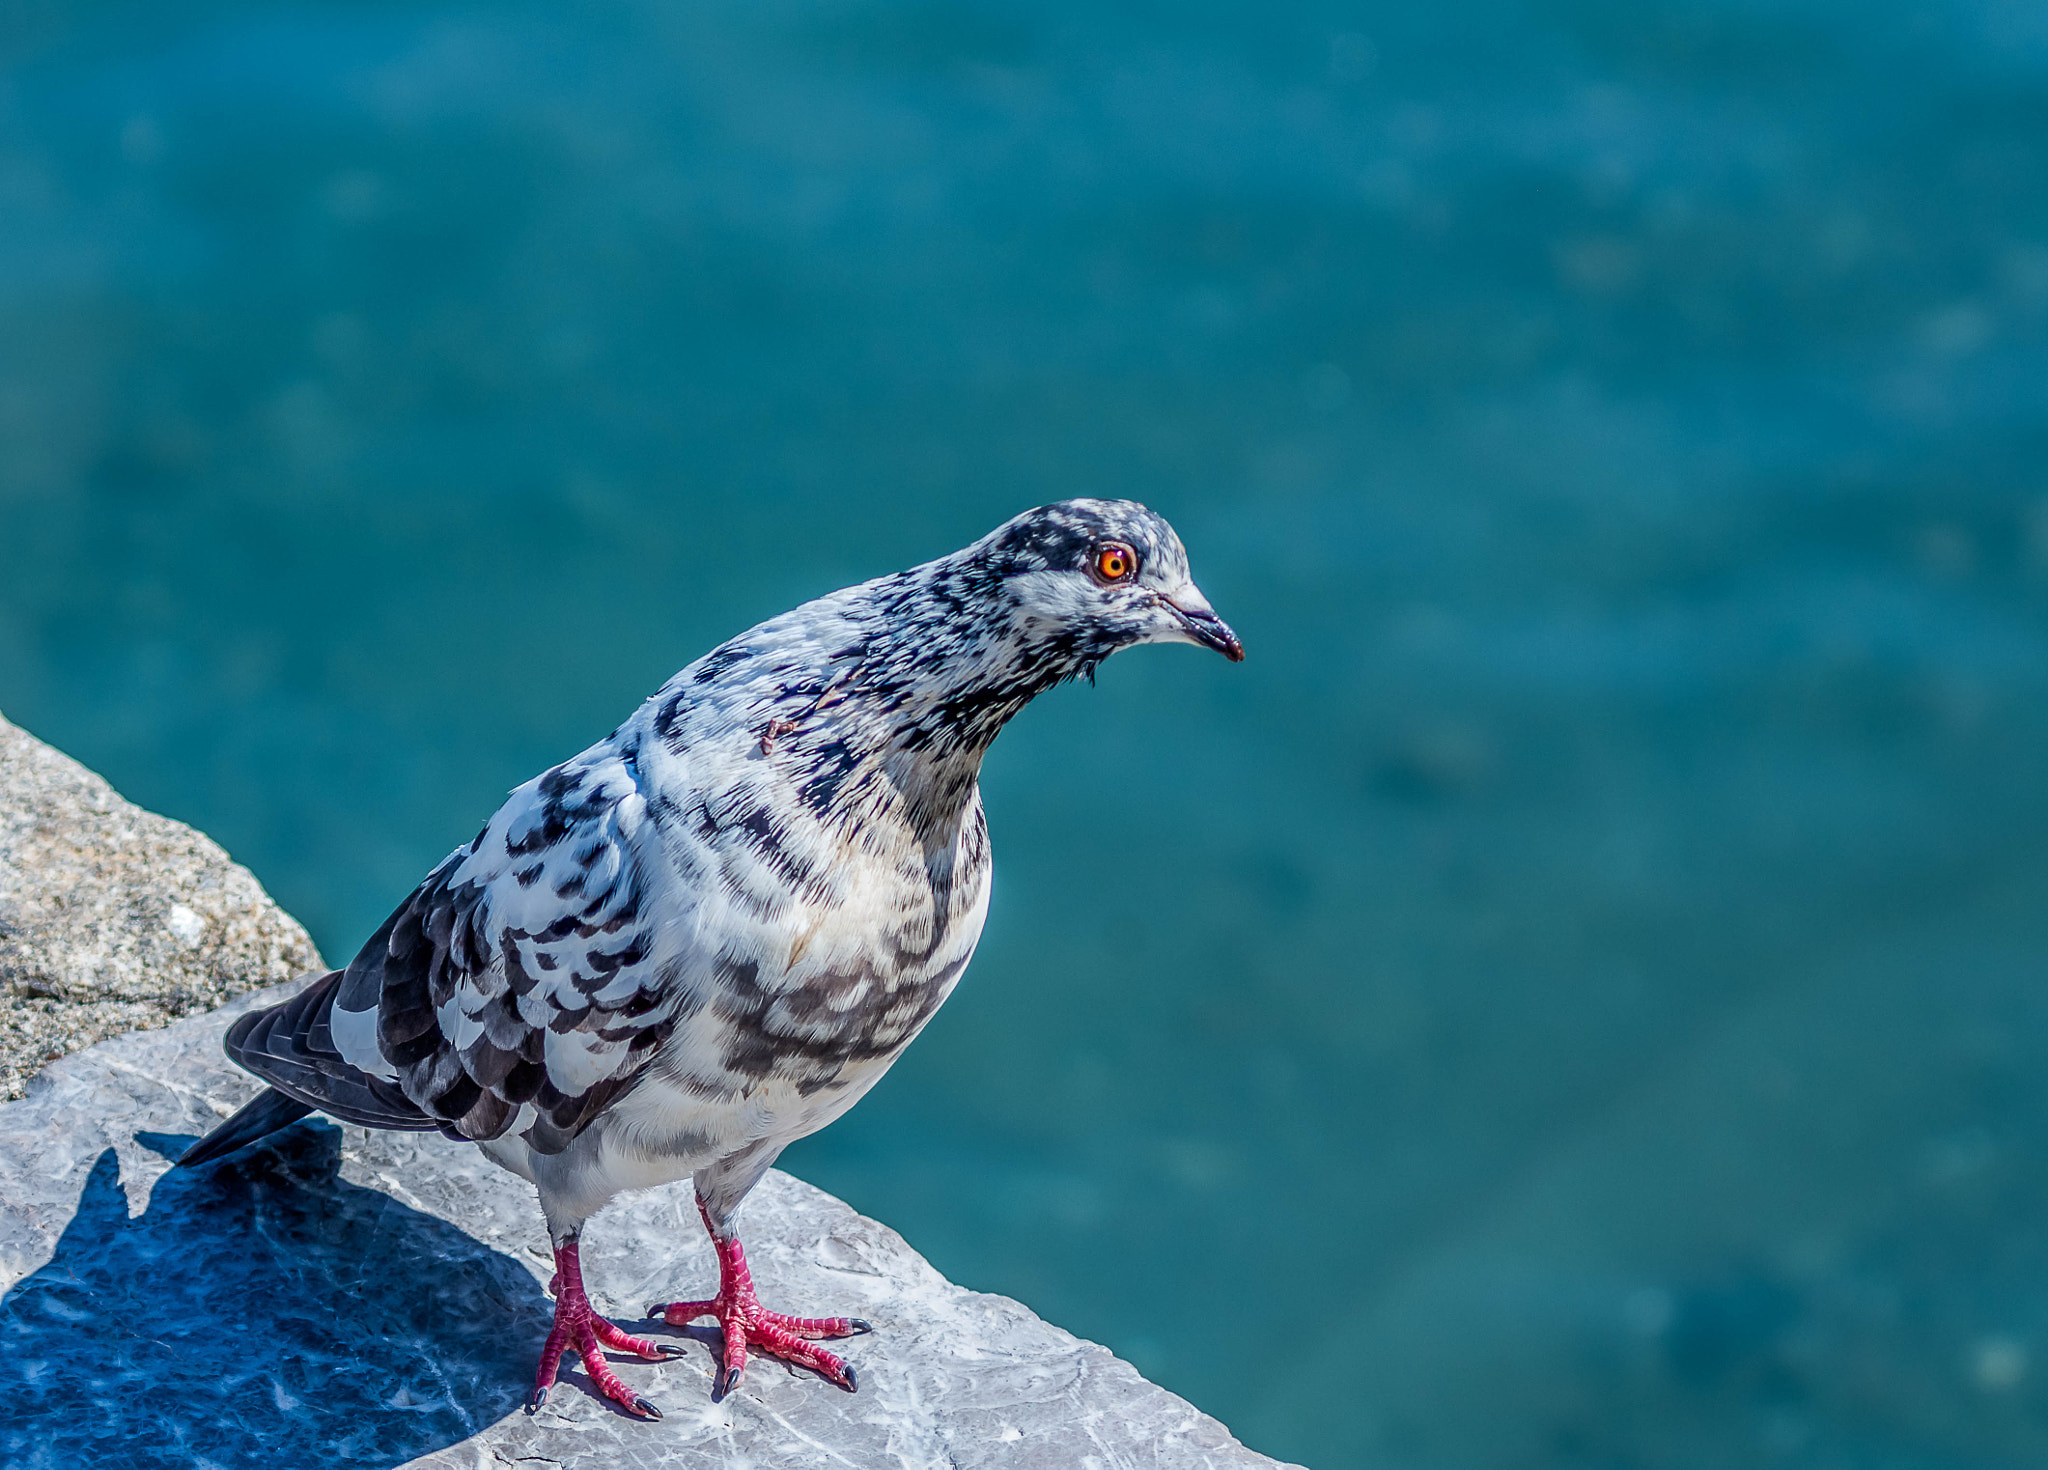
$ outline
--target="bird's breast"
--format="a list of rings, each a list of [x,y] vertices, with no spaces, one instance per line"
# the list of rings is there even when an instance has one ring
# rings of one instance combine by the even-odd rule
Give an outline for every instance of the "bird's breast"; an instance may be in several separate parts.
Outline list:
[[[795,780],[777,781],[777,762],[748,758],[732,782],[699,786],[698,810],[681,812],[679,878],[693,889],[694,950],[708,962],[685,1015],[664,1046],[658,1069],[663,1080],[711,1111],[755,1110],[744,1126],[780,1129],[822,1113],[811,1126],[822,1126],[885,1069],[949,995],[973,953],[987,912],[990,872],[987,832],[973,787],[947,821],[907,811],[889,780],[854,785],[879,799],[818,808],[806,802]]]
[[[830,1089],[847,1067],[893,1057],[921,1028],[958,981],[978,941],[988,905],[989,868],[977,810],[972,828],[962,832],[943,861],[933,863],[916,847],[883,854],[847,844],[820,863],[812,890],[790,904],[751,969],[738,965],[714,998],[713,1009],[723,1022],[727,1047],[721,1061],[728,1070],[747,1079],[783,1078],[810,1092]]]

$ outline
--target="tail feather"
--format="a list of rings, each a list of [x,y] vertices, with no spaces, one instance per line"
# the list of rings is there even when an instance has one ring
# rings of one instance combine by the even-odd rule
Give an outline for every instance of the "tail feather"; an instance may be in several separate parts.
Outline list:
[[[311,1105],[271,1088],[267,1089],[186,1151],[177,1161],[178,1167],[193,1167],[224,1156],[313,1112]]]
[[[204,1163],[243,1146],[316,1110],[362,1126],[428,1132],[441,1126],[412,1103],[395,1085],[357,1070],[341,1057],[333,1042],[328,1019],[343,974],[331,971],[283,1003],[238,1017],[223,1041],[229,1058],[272,1086],[199,1142],[178,1161],[182,1166]]]

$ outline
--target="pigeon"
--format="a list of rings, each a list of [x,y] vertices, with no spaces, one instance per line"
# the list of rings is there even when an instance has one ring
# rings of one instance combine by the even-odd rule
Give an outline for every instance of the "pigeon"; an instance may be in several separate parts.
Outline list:
[[[434,1131],[468,1142],[536,1188],[553,1249],[555,1310],[527,1406],[537,1411],[573,1352],[595,1388],[631,1415],[658,1420],[661,1411],[618,1377],[604,1350],[657,1360],[682,1350],[626,1331],[592,1310],[577,1254],[585,1223],[616,1194],[689,1179],[720,1270],[714,1297],[651,1306],[648,1316],[674,1328],[709,1316],[723,1333],[711,1395],[720,1401],[740,1382],[750,1350],[779,1358],[854,1392],[855,1368],[817,1343],[871,1330],[859,1318],[790,1316],[761,1306],[736,1229],[739,1205],[786,1145],[833,1122],[873,1087],[956,986],[978,943],[989,900],[992,856],[977,781],[990,742],[1029,701],[1133,644],[1183,641],[1242,660],[1243,644],[1191,581],[1183,544],[1165,520],[1135,501],[1075,499],[1027,511],[956,553],[816,599],[727,641],[676,674],[604,740],[514,790],[473,839],[438,864],[344,968],[318,976],[283,1003],[240,1016],[224,1038],[229,1057],[269,1087],[180,1157],[181,1167],[213,1161],[315,1111],[368,1128]]]

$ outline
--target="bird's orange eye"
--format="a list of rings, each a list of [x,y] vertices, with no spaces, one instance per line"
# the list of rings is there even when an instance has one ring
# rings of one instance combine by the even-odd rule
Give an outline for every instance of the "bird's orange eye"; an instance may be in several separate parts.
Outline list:
[[[1103,544],[1097,551],[1094,567],[1098,579],[1106,583],[1124,580],[1131,576],[1136,568],[1136,557],[1131,548],[1120,543],[1111,542]]]

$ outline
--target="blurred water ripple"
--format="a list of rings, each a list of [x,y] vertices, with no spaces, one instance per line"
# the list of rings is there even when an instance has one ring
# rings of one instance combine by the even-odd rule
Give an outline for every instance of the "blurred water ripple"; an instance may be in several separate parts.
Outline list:
[[[2020,1465],[2048,1452],[2048,1068],[2043,1068],[2048,852],[2048,12],[2016,3],[1472,0],[1449,5],[926,3],[21,3],[0,10],[0,709],[233,850],[339,955],[511,785],[585,743],[710,643],[804,597],[950,549],[1023,506],[1077,493],[1131,494],[1167,513],[1253,656],[1240,671],[1154,649],[1036,707],[996,748],[986,782],[1001,877],[975,975],[882,1089],[788,1164],[900,1228],[942,1268],[1109,1344],[1270,1452],[1322,1466]]]

